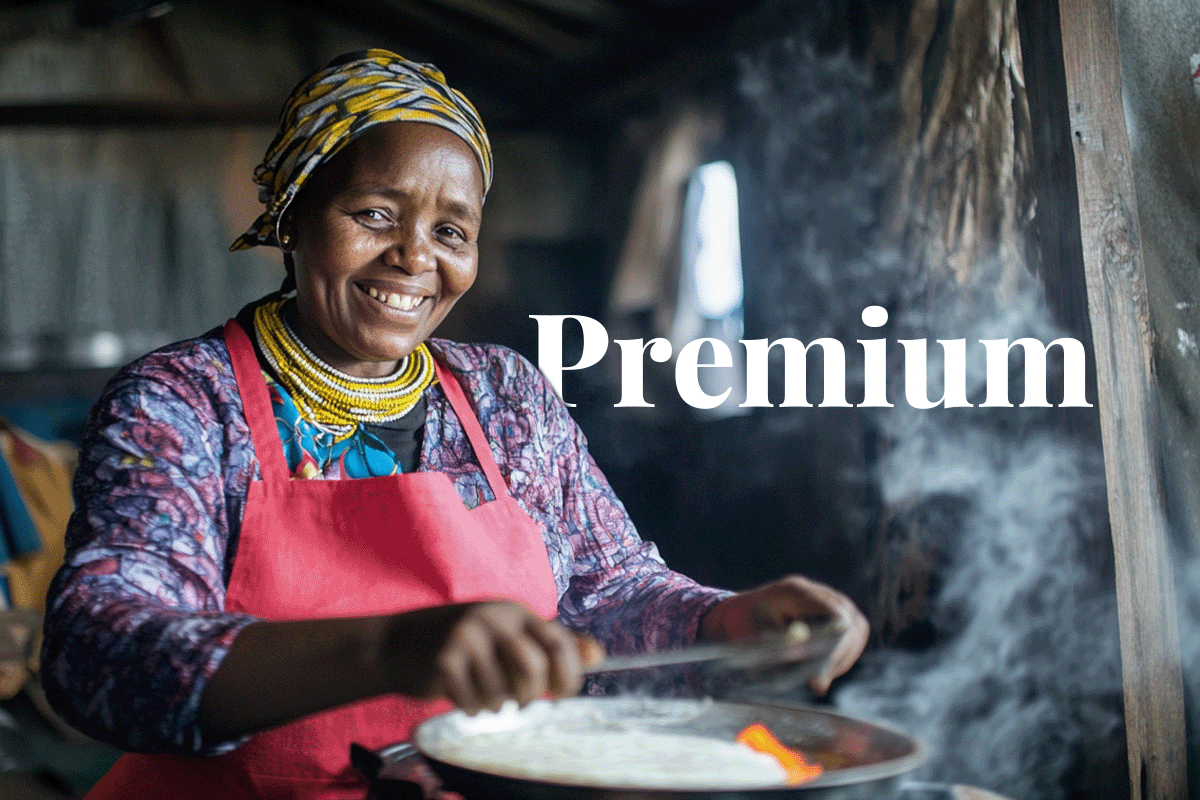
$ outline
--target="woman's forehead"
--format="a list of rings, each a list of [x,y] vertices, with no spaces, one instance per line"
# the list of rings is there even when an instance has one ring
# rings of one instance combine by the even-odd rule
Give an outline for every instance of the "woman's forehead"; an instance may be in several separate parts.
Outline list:
[[[388,182],[402,177],[408,180],[424,177],[457,186],[464,199],[473,198],[482,206],[483,188],[482,171],[472,148],[456,134],[436,125],[405,121],[381,124],[365,132],[344,148],[314,174],[310,186],[311,194],[328,198],[347,192],[368,192],[374,187],[388,188]]]

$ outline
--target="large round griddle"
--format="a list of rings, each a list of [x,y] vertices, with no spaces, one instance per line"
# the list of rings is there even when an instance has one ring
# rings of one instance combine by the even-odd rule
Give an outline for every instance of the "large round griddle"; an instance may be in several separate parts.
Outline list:
[[[893,790],[901,776],[927,760],[927,750],[913,737],[883,724],[856,719],[813,707],[768,703],[695,700],[579,697],[551,703],[536,703],[524,710],[471,716],[457,710],[423,722],[414,733],[413,745],[448,788],[472,800],[651,800],[856,800],[885,796]],[[754,722],[764,723],[783,743],[819,761],[826,769],[817,779],[803,785],[748,788],[733,786],[674,788],[605,785],[532,779],[501,768],[483,770],[458,762],[459,747],[481,733],[541,726],[548,730],[583,731],[641,730],[683,734],[732,741],[742,729]],[[399,756],[403,748],[386,748],[381,754],[386,762]]]

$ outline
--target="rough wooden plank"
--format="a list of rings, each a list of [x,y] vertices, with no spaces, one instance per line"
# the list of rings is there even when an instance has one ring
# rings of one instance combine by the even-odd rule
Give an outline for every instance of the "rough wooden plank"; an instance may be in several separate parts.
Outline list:
[[[1080,243],[1078,191],[1068,110],[1058,0],[1016,0],[1026,90],[1032,130],[1032,165],[1028,176],[1035,201],[1036,212],[1026,229],[1029,264],[1045,288],[1047,302],[1057,323],[1084,344],[1086,355],[1086,397],[1096,398],[1093,337],[1088,313],[1086,279]],[[1081,440],[1098,441],[1101,435],[1098,409],[1057,406],[1051,413],[1061,431]],[[1085,560],[1095,568],[1111,571],[1111,542],[1093,541],[1085,554]]]
[[[1186,752],[1177,610],[1163,504],[1158,455],[1161,447],[1156,411],[1157,393],[1145,274],[1143,269],[1132,165],[1122,103],[1119,46],[1112,0],[1060,0],[1064,62],[1076,163],[1083,252],[1097,368],[1097,380],[1116,571],[1126,721],[1133,800],[1183,800],[1186,796]]]

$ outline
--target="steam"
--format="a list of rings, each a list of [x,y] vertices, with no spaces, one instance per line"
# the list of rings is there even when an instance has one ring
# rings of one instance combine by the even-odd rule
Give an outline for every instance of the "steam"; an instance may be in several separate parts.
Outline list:
[[[958,512],[934,544],[945,549],[942,583],[931,616],[936,645],[925,652],[882,651],[869,655],[861,673],[839,690],[836,704],[850,714],[894,720],[922,738],[936,753],[926,773],[933,779],[984,786],[1014,798],[1058,798],[1083,779],[1081,765],[1090,761],[1122,763],[1119,652],[1111,574],[1091,556],[1105,540],[1103,466],[1099,447],[1059,436],[1046,416],[1028,409],[918,411],[900,403],[876,420],[892,443],[875,468],[879,489],[886,508],[913,508],[954,501]],[[1015,299],[981,307],[981,295],[947,298],[946,311],[912,315],[910,322],[931,337],[964,336],[970,341],[995,335],[1049,340],[1058,335],[1032,280]],[[982,366],[969,363],[969,380],[982,381]]]
[[[860,525],[862,539],[877,538],[876,553],[918,536],[939,559],[928,618],[933,644],[872,650],[837,690],[835,703],[843,713],[892,722],[914,733],[934,750],[933,759],[914,778],[980,786],[1022,800],[1062,798],[1114,764],[1116,777],[1124,779],[1120,668],[1111,562],[1103,554],[1107,539],[1102,459],[1098,443],[1074,440],[1059,432],[1051,410],[1034,408],[914,410],[903,401],[901,360],[892,359],[893,409],[860,410],[880,444],[861,479],[871,483],[886,521],[867,524],[847,513],[846,525]],[[1045,343],[1068,334],[1054,325],[1038,282],[1025,273],[998,298],[1002,263],[978,264],[968,284],[929,274],[902,260],[883,234],[879,215],[889,174],[879,138],[889,130],[890,99],[847,54],[818,55],[802,41],[784,38],[743,59],[740,90],[748,112],[742,131],[744,163],[770,199],[757,219],[770,248],[763,256],[758,322],[768,338],[832,336],[846,342],[879,336],[930,339],[930,397],[941,396],[937,338],[968,340],[968,395],[980,403],[985,385],[980,339],[1033,337]],[[863,328],[858,315],[867,304],[882,304],[892,312],[890,325],[877,332]],[[786,418],[792,426],[811,427],[822,421],[821,409],[797,409]],[[1019,363],[1011,375],[1014,399],[1024,396]],[[848,363],[847,380],[859,370]]]

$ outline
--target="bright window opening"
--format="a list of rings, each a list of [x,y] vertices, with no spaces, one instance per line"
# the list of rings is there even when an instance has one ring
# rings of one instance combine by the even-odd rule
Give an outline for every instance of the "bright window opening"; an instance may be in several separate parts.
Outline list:
[[[739,342],[743,332],[743,305],[744,299],[737,184],[733,167],[728,161],[717,161],[695,168],[687,185],[681,224],[679,290],[671,328],[671,340],[676,353],[691,341],[702,338],[716,340],[726,345],[733,362],[729,367],[706,366],[697,376],[701,390],[711,397],[718,397],[728,390],[725,400],[715,407],[696,412],[703,418],[717,419],[749,413],[740,404],[745,394],[744,357]],[[705,361],[713,356],[705,345]]]
[[[690,267],[696,310],[702,317],[718,320],[741,314],[743,299],[743,284],[738,209],[737,183],[732,165],[725,160],[702,165],[695,170],[688,187],[684,215],[683,264],[685,271]]]

